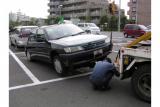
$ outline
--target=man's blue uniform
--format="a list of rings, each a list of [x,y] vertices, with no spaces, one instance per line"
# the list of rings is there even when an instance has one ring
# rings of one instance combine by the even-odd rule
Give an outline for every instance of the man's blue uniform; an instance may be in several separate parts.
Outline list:
[[[115,67],[114,67],[113,63],[110,63],[106,61],[98,61],[95,66],[93,70],[93,72],[91,76],[90,75],[90,80],[94,86],[100,87],[104,87],[107,88],[109,83],[109,82],[114,74]]]

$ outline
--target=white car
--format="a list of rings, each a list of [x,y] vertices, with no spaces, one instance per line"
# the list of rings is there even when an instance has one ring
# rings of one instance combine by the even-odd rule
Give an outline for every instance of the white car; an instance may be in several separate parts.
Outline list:
[[[38,26],[18,26],[14,28],[14,29],[10,34],[10,44],[15,46],[15,48],[21,47],[25,47],[28,39],[28,37],[31,33],[32,30],[36,28],[38,28]]]
[[[95,34],[100,34],[100,29],[96,24],[92,23],[78,23],[78,27],[79,27],[83,30],[90,33]]]

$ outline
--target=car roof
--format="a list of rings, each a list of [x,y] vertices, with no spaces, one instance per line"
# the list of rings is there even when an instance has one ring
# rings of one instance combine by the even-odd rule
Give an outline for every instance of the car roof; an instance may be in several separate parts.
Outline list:
[[[139,26],[140,25],[145,26],[141,24],[126,24],[126,26],[131,25],[135,25]]]

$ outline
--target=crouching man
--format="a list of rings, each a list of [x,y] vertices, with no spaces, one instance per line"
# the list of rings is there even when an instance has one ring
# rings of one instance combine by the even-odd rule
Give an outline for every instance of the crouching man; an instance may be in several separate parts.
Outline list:
[[[98,61],[93,69],[93,72],[90,77],[90,80],[92,84],[94,89],[99,90],[105,90],[110,89],[109,83],[112,78],[114,74],[115,71],[116,73],[116,69],[113,63],[111,63],[111,60],[106,60],[102,61]]]

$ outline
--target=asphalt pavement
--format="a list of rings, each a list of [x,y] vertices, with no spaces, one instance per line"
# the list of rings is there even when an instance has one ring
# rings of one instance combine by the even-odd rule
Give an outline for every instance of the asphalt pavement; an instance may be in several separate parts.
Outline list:
[[[152,105],[145,102],[136,97],[131,88],[130,79],[125,80],[121,80],[114,76],[110,84],[111,85],[111,89],[107,91],[97,91],[93,90],[90,83],[88,79],[92,69],[88,68],[82,68],[78,69],[73,73],[68,76],[61,78],[55,73],[51,64],[46,62],[39,61],[31,62],[27,61],[23,48],[21,49],[15,50],[13,46],[9,46],[11,51],[9,57],[9,106],[12,107],[149,107]],[[124,38],[123,33],[117,32],[113,32],[113,41],[114,43],[113,52],[108,56],[114,61],[116,55],[118,50],[122,46],[126,43],[134,39],[135,38]],[[110,32],[101,32],[106,35],[110,35]]]

